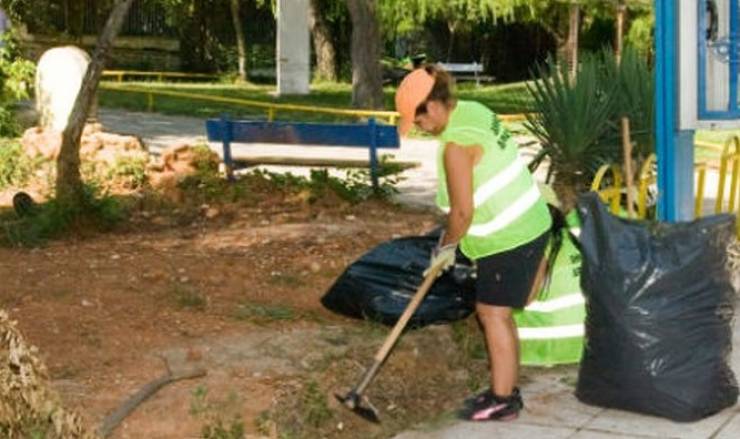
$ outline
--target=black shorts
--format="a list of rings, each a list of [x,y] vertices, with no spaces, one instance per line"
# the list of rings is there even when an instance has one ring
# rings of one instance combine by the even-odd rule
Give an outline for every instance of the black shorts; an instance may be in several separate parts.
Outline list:
[[[484,304],[517,308],[523,308],[526,304],[531,291],[539,265],[544,255],[551,233],[548,231],[533,240],[511,250],[485,257],[477,260],[476,301]]]

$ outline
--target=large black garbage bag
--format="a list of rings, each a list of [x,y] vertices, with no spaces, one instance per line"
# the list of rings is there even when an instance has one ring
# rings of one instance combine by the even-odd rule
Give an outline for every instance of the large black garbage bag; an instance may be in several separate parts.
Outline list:
[[[394,325],[423,281],[423,271],[428,267],[430,253],[437,242],[440,231],[436,231],[427,236],[398,238],[381,244],[350,265],[320,301],[325,307],[335,312],[351,317],[372,319],[388,325]],[[453,268],[442,275],[433,285],[409,322],[410,327],[419,327],[431,324],[450,322],[463,319],[474,311],[474,270],[472,262],[458,254],[457,262]]]
[[[728,362],[732,344],[732,322],[736,300],[727,263],[727,245],[734,239],[735,221],[733,216],[723,215],[704,218],[691,223],[650,225],[626,220],[611,215],[593,192],[580,198],[578,208],[582,223],[580,241],[583,258],[581,285],[587,302],[586,345],[580,367],[576,396],[585,403],[657,415],[678,421],[695,421],[733,405],[738,399],[737,382]]]

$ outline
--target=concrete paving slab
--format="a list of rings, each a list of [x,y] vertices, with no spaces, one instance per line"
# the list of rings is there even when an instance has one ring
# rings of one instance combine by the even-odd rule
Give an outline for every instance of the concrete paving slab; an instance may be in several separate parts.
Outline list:
[[[419,431],[405,432],[394,439],[487,439],[491,438],[502,439],[519,439],[526,438],[549,439],[564,439],[573,435],[575,431],[571,428],[557,427],[551,427],[530,425],[517,421],[516,422],[498,423],[491,422],[481,423],[465,422],[437,431]]]
[[[611,409],[599,414],[589,423],[585,427],[589,429],[607,432],[631,435],[640,435],[648,437],[659,438],[703,439],[711,437],[723,427],[735,413],[733,409],[726,410],[718,414],[700,421],[691,423],[680,423],[660,418],[643,415]]]
[[[592,421],[594,417],[606,409],[584,405],[578,401],[574,395],[574,388],[570,383],[574,383],[577,375],[577,368],[559,368],[555,370],[538,369],[532,368],[524,370],[531,381],[521,386],[525,407],[518,421],[534,425],[580,428]]]
[[[573,435],[567,439],[643,439],[648,438],[648,436],[634,435],[627,435],[615,433],[595,431],[586,429],[577,432]]]
[[[740,410],[736,409],[732,417],[729,422],[722,426],[718,434],[713,438],[718,439],[735,439],[740,438]]]

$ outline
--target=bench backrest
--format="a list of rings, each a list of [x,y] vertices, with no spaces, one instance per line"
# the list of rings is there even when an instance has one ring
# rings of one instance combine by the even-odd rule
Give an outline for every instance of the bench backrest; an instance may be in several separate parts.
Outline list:
[[[484,69],[482,64],[477,63],[438,63],[438,65],[448,72],[453,73],[482,73]]]
[[[399,148],[400,144],[398,133],[395,126],[377,124],[373,121],[367,124],[334,124],[312,123],[278,122],[235,120],[210,119],[205,123],[209,141],[224,141],[224,134],[228,128],[231,132],[228,141],[233,142],[258,143],[270,143],[304,145],[339,146],[359,147],[370,148],[373,143],[376,148]]]

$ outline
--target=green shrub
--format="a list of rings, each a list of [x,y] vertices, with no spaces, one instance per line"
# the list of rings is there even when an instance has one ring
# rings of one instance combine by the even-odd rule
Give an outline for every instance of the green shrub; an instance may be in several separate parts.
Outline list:
[[[30,158],[24,151],[21,144],[14,141],[4,141],[0,140],[0,191],[10,187],[22,187],[29,181],[41,161]]]
[[[0,137],[13,137],[17,135],[19,130],[11,106],[17,101],[28,98],[35,71],[35,64],[20,57],[18,47],[12,34],[4,34],[0,39],[0,60]]]
[[[314,202],[322,199],[332,192],[342,199],[351,203],[358,203],[372,198],[387,199],[398,193],[397,185],[403,178],[399,175],[404,169],[402,165],[391,163],[388,156],[384,155],[380,159],[378,165],[378,187],[373,189],[370,169],[346,169],[343,176],[337,177],[330,175],[328,169],[312,169],[308,178],[288,173],[275,173],[264,171],[254,171],[254,175],[261,176],[280,188],[291,191],[309,190],[311,194],[310,201]]]
[[[130,189],[135,189],[142,188],[146,184],[148,179],[146,171],[148,161],[147,157],[125,156],[117,158],[113,166],[109,168],[107,178],[121,183],[126,187]]]
[[[36,246],[44,244],[47,240],[57,238],[67,233],[72,232],[82,233],[108,231],[123,220],[126,216],[126,210],[118,200],[107,194],[101,194],[97,187],[90,185],[85,185],[83,193],[83,202],[78,205],[63,203],[56,199],[51,200],[36,207],[33,214],[17,219],[14,214],[0,217],[0,232],[4,232],[0,237],[0,243],[17,246]]]
[[[632,139],[637,143],[634,153],[638,162],[654,150],[654,123],[653,76],[645,59],[634,49],[628,47],[623,51],[621,64],[617,64],[613,52],[608,48],[596,54],[585,54],[574,78],[570,78],[567,65],[550,62],[537,67],[536,75],[539,79],[527,84],[534,103],[532,113],[528,113],[525,126],[536,136],[542,145],[542,154],[550,159],[550,171],[554,179],[553,186],[566,209],[572,206],[577,194],[587,190],[598,167],[605,163],[622,162],[621,117],[628,117],[631,122]]]

